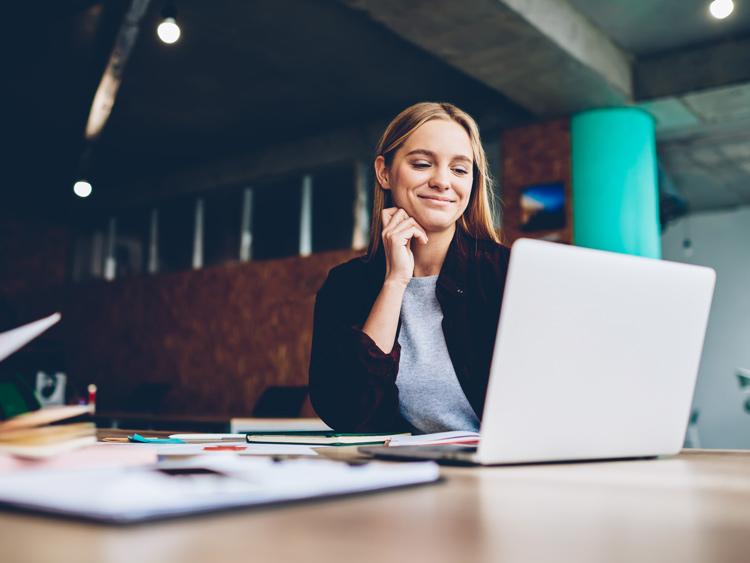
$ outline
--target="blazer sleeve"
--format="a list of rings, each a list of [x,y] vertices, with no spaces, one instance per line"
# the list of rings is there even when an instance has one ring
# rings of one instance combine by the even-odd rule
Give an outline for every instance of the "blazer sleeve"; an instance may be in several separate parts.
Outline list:
[[[334,272],[332,272],[318,293],[315,304],[311,356],[309,371],[309,385],[311,401],[316,412],[334,430],[341,432],[395,432],[408,430],[408,424],[400,414],[396,376],[398,371],[400,348],[397,342],[389,355],[383,352],[352,318],[351,304],[346,302],[352,288],[342,286],[338,291]]]

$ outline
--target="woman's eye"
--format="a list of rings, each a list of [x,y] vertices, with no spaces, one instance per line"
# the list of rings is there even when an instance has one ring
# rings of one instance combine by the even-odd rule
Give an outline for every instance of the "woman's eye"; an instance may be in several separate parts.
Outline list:
[[[467,171],[466,169],[459,167],[453,169],[455,173],[460,175],[464,175],[468,173],[468,169]]]
[[[426,168],[430,166],[430,163],[423,161],[417,161],[412,163],[412,166],[418,169],[422,169]]]

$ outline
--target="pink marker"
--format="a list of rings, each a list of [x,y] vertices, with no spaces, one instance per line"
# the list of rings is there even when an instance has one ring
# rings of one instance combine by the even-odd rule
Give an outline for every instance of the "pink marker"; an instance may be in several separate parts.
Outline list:
[[[88,403],[91,407],[92,413],[95,408],[96,400],[97,386],[94,384],[89,384],[87,388],[88,394]]]

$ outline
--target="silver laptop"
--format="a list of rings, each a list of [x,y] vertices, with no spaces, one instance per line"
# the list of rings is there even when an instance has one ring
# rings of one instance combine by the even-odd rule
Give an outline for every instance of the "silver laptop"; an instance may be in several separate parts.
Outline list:
[[[647,457],[675,454],[681,449],[685,436],[715,282],[715,272],[708,268],[575,247],[522,238],[513,245],[502,310],[500,316],[478,446],[409,446],[360,448],[377,457],[395,459],[435,459],[453,463],[500,464]]]

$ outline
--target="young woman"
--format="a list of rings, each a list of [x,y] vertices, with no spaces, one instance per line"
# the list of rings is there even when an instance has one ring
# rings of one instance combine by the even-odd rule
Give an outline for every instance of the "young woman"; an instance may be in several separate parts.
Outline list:
[[[316,299],[309,381],[312,404],[319,416],[335,430],[353,432],[431,432],[479,429],[510,251],[502,245],[493,227],[490,205],[491,184],[477,125],[468,114],[448,103],[420,103],[403,110],[387,127],[376,149],[374,196],[370,245],[366,256],[332,268]]]

